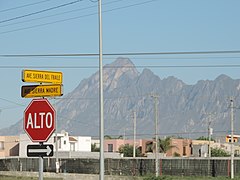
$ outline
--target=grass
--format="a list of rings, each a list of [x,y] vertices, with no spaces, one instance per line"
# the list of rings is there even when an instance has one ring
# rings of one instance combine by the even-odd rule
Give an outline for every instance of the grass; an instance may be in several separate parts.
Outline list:
[[[184,177],[178,176],[160,176],[157,178],[154,176],[146,176],[148,177],[144,177],[143,180],[228,180],[232,178],[228,177],[224,177],[220,176],[216,177],[209,177],[201,176],[203,177],[193,176],[182,176]],[[240,180],[240,177],[234,177],[234,180]]]
[[[36,180],[40,179],[37,177],[28,177],[16,176],[18,177],[12,176],[4,176],[0,175],[0,180]],[[45,177],[42,179],[47,180],[62,180],[62,178],[45,178]]]
[[[231,178],[229,177],[224,177],[220,176],[216,177],[209,177],[201,176],[203,177],[195,176],[186,176],[180,177],[182,176],[160,176],[157,178],[154,176],[147,176],[141,179],[146,180],[228,180]],[[11,176],[4,176],[0,175],[0,180],[38,180],[38,177],[29,177],[17,176],[19,177]],[[42,179],[47,180],[64,180],[61,178],[49,178],[45,177]],[[240,177],[234,177],[234,180],[240,180]]]

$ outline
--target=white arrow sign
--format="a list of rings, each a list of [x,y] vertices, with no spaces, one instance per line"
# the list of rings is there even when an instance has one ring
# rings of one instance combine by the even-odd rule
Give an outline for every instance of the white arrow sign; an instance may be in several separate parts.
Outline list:
[[[46,146],[46,149],[29,149],[28,152],[31,153],[46,153],[47,157],[52,151],[52,149],[48,146]]]
[[[30,157],[46,156],[53,156],[53,145],[49,144],[50,145],[28,145],[27,148],[27,156]]]

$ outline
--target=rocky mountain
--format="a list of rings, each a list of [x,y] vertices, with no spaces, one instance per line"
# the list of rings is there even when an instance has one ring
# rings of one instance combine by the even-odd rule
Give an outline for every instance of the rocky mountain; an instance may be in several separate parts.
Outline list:
[[[207,126],[209,118],[209,113],[213,113],[211,120],[211,126],[214,130],[214,135],[219,136],[226,135],[230,129],[230,120],[229,97],[232,96],[239,100],[240,80],[234,80],[225,75],[221,75],[212,81],[208,80],[200,80],[194,85],[187,85],[182,81],[174,77],[169,77],[162,80],[149,69],[145,69],[140,73],[129,59],[125,58],[119,58],[111,64],[104,66],[103,76],[104,86],[104,113],[105,135],[116,136],[124,135],[130,139],[133,135],[133,111],[136,111],[137,127],[137,137],[153,137],[155,132],[155,120],[154,99],[151,95],[158,95],[158,122],[159,132],[161,136],[168,136],[172,135],[186,137],[198,137],[202,135],[207,136]],[[86,135],[94,137],[99,137],[99,78],[98,71],[90,77],[81,81],[79,85],[71,92],[58,101],[57,106],[57,131],[66,130],[72,135]],[[19,134],[22,130],[22,120],[12,126],[1,130],[1,134]],[[239,111],[235,109],[235,129],[237,134],[240,127],[239,115]]]

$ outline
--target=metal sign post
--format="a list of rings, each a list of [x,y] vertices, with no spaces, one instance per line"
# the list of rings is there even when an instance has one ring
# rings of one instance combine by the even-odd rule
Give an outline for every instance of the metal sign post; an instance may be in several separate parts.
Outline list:
[[[39,180],[43,180],[43,157],[41,156],[39,156]]]
[[[43,157],[41,156],[39,156],[39,180],[43,180]],[[39,146],[42,146],[43,144],[43,142],[41,142],[40,141]]]
[[[50,157],[48,156],[53,156],[53,145],[49,144],[43,145],[43,142],[46,142],[50,137],[54,131],[57,133],[55,130],[55,117],[56,111],[48,101],[47,99],[33,99],[24,112],[23,125],[24,129],[26,133],[33,142],[39,142],[39,145],[27,145],[27,157],[39,157],[39,180],[43,180],[43,157],[45,156]],[[22,82],[36,82],[41,84],[37,85],[23,86],[22,85],[21,96],[25,98],[42,97],[50,97],[61,96],[63,95],[62,90],[62,72],[43,71],[35,70],[22,70]],[[58,161],[56,161],[56,169],[59,169]],[[43,85],[42,83],[49,83]],[[57,137],[56,140],[57,143]]]

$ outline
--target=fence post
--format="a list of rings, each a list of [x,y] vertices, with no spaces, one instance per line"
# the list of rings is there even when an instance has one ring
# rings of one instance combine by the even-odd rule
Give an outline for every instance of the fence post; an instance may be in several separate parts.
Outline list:
[[[159,173],[160,171],[160,176],[162,176],[162,159],[160,159],[160,166]]]
[[[230,160],[227,160],[228,164],[227,163],[228,169],[228,174],[227,172],[229,178],[230,176]]]
[[[215,160],[213,160],[212,167],[212,177],[216,177],[216,173],[215,164]]]

